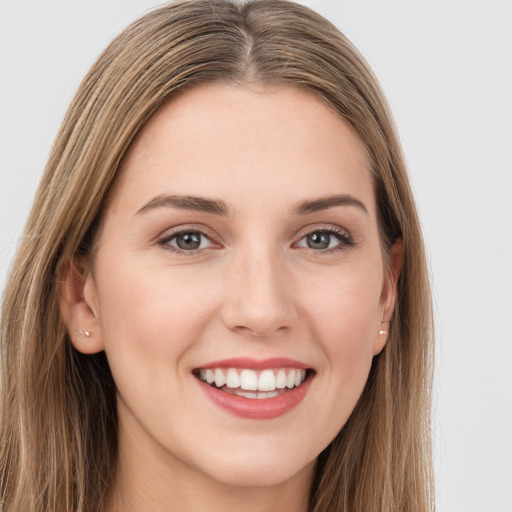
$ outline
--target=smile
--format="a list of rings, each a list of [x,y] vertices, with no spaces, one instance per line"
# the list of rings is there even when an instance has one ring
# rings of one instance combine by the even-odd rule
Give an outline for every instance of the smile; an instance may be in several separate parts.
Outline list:
[[[202,381],[212,386],[225,392],[251,399],[259,399],[272,398],[280,395],[288,390],[299,387],[305,381],[307,373],[305,369],[295,368],[277,368],[260,370],[233,368],[218,368],[199,369],[195,371],[195,375]]]
[[[317,372],[300,362],[285,358],[275,358],[263,360],[257,360],[249,358],[236,358],[211,363],[197,368],[192,371],[200,388],[208,400],[219,409],[232,415],[247,419],[268,420],[282,416],[290,412],[298,406],[306,396]]]

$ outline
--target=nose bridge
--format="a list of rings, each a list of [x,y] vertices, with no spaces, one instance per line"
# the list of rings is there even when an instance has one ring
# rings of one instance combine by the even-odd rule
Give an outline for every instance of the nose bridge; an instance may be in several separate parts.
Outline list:
[[[291,284],[285,259],[281,253],[269,244],[248,246],[237,254],[230,263],[229,278],[229,287],[224,310],[225,321],[229,328],[250,333],[259,336],[267,336],[291,327],[297,317],[295,310]]]

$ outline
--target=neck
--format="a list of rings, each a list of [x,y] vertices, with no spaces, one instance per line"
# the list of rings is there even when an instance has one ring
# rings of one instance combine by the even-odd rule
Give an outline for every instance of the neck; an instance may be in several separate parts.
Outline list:
[[[238,512],[242,509],[246,512],[288,512],[292,510],[296,512],[307,512],[309,503],[309,488],[305,486],[301,493],[294,486],[278,485],[273,488],[247,488],[231,486],[201,486],[203,487],[177,485],[172,483],[165,487],[160,487],[156,485],[145,485],[139,481],[137,485],[125,486],[121,479],[115,486],[105,511],[110,512],[194,512],[205,510],[212,512]],[[304,493],[305,488],[308,492]]]
[[[199,482],[196,477],[187,482],[183,477],[187,474],[184,471],[178,481],[174,475],[163,479],[161,474],[158,480],[151,481],[149,472],[142,478],[137,478],[134,473],[127,475],[126,467],[119,474],[115,482],[108,505],[105,510],[109,512],[193,512],[205,510],[212,512],[238,512],[242,509],[246,512],[307,512],[309,503],[310,479],[309,475],[300,475],[303,485],[299,488],[297,478],[272,486],[260,487],[248,487],[234,486],[207,481]]]
[[[285,512],[307,512],[315,462],[312,462],[284,481],[272,482],[268,485],[252,485],[248,482],[235,485],[204,473],[157,446],[147,442],[138,435],[135,442],[134,432],[124,428],[120,424],[118,464],[113,486],[104,512],[195,512],[205,510],[212,512]]]

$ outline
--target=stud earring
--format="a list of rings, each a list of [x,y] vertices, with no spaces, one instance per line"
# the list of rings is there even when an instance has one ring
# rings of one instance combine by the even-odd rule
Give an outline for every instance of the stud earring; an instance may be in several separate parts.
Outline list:
[[[381,328],[379,331],[379,335],[382,336],[387,333],[386,332],[386,331]],[[381,325],[385,323],[389,323],[391,322],[391,318],[390,320],[384,320],[384,318],[382,318],[381,321]]]
[[[80,339],[84,337],[88,337],[87,338],[91,336],[91,332],[90,331],[86,331],[76,330],[77,339]]]

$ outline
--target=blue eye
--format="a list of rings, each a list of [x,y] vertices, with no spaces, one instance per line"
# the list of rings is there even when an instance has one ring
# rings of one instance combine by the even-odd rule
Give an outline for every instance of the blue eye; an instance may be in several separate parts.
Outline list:
[[[191,252],[210,247],[213,245],[212,241],[204,234],[199,231],[187,230],[170,235],[159,241],[160,245],[169,247],[178,251],[187,252]]]
[[[309,233],[305,236],[301,238],[297,245],[303,247],[318,251],[323,251],[331,249],[340,249],[347,245],[351,245],[350,237],[346,234],[332,229],[328,230],[323,229],[321,230],[316,230]]]

